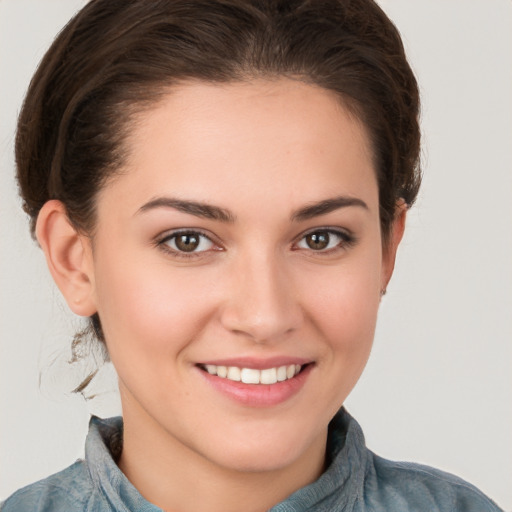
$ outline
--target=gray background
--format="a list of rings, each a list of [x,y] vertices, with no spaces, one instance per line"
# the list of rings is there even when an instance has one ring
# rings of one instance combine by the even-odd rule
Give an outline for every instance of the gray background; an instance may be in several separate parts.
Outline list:
[[[382,6],[399,27],[423,92],[424,184],[417,206],[412,210],[393,279],[383,303],[374,350],[366,371],[346,405],[363,426],[369,446],[384,457],[422,462],[453,472],[477,485],[503,507],[512,510],[512,266],[512,3],[508,0],[380,0]],[[108,415],[119,413],[114,374],[107,366],[95,386],[98,396],[90,401],[69,393],[87,368],[68,366],[70,340],[77,324],[65,308],[49,278],[41,252],[29,237],[26,219],[20,209],[13,177],[13,136],[16,116],[32,72],[55,34],[84,1],[74,0],[0,0],[0,250],[0,498],[4,498],[17,488],[67,466],[82,454],[89,413]]]

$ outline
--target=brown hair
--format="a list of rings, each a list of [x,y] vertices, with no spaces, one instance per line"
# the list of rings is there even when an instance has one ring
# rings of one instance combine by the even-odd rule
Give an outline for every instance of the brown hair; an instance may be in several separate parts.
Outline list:
[[[17,176],[25,211],[30,215],[32,234],[38,214],[45,201],[56,198],[64,203],[70,220],[79,231],[93,234],[95,222],[95,197],[105,181],[119,170],[123,163],[123,143],[129,130],[132,116],[151,105],[174,84],[191,79],[213,82],[246,81],[256,77],[289,76],[336,92],[344,103],[366,126],[371,140],[379,189],[381,227],[385,242],[394,216],[397,200],[401,198],[410,206],[414,201],[420,184],[419,155],[420,134],[418,125],[419,97],[415,78],[407,62],[399,33],[377,4],[367,0],[92,0],[65,26],[44,57],[30,85],[19,119],[16,141]],[[98,335],[102,338],[99,320],[96,314],[92,319]]]

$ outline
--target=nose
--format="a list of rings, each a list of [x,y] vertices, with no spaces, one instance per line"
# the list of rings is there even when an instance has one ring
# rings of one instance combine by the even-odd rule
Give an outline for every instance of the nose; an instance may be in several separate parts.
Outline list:
[[[231,274],[228,296],[221,313],[221,321],[225,329],[248,338],[257,343],[270,343],[278,341],[299,329],[303,321],[303,314],[292,274],[287,267],[285,262],[280,262],[277,258],[253,254],[245,257],[240,257]]]

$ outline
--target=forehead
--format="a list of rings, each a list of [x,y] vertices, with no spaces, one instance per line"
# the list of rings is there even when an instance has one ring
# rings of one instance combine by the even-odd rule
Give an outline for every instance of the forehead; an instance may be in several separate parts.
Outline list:
[[[153,108],[138,115],[130,130],[125,144],[126,156],[125,171],[106,188],[126,199],[147,200],[152,196],[166,194],[211,202],[254,200],[292,202],[316,201],[338,194],[365,196],[365,201],[371,203],[377,198],[377,186],[366,129],[344,106],[334,93],[315,86],[288,79],[223,84],[189,83],[173,88]]]

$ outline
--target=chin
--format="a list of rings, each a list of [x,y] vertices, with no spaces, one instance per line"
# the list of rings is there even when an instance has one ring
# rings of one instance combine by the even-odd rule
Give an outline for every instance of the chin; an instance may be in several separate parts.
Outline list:
[[[274,430],[269,436],[262,433],[245,436],[241,439],[235,439],[226,434],[225,442],[215,446],[210,446],[209,457],[210,461],[229,470],[240,472],[249,472],[253,473],[278,471],[290,467],[304,458],[309,458],[314,454],[318,454],[319,447],[323,457],[326,440],[326,432],[318,436],[304,434],[295,429],[293,433],[287,432],[279,437]]]
[[[281,470],[291,466],[300,458],[299,450],[293,450],[274,452],[275,453],[266,452],[262,449],[250,450],[244,449],[233,451],[229,454],[225,453],[218,456],[214,462],[218,465],[232,471],[243,473],[267,473]]]

